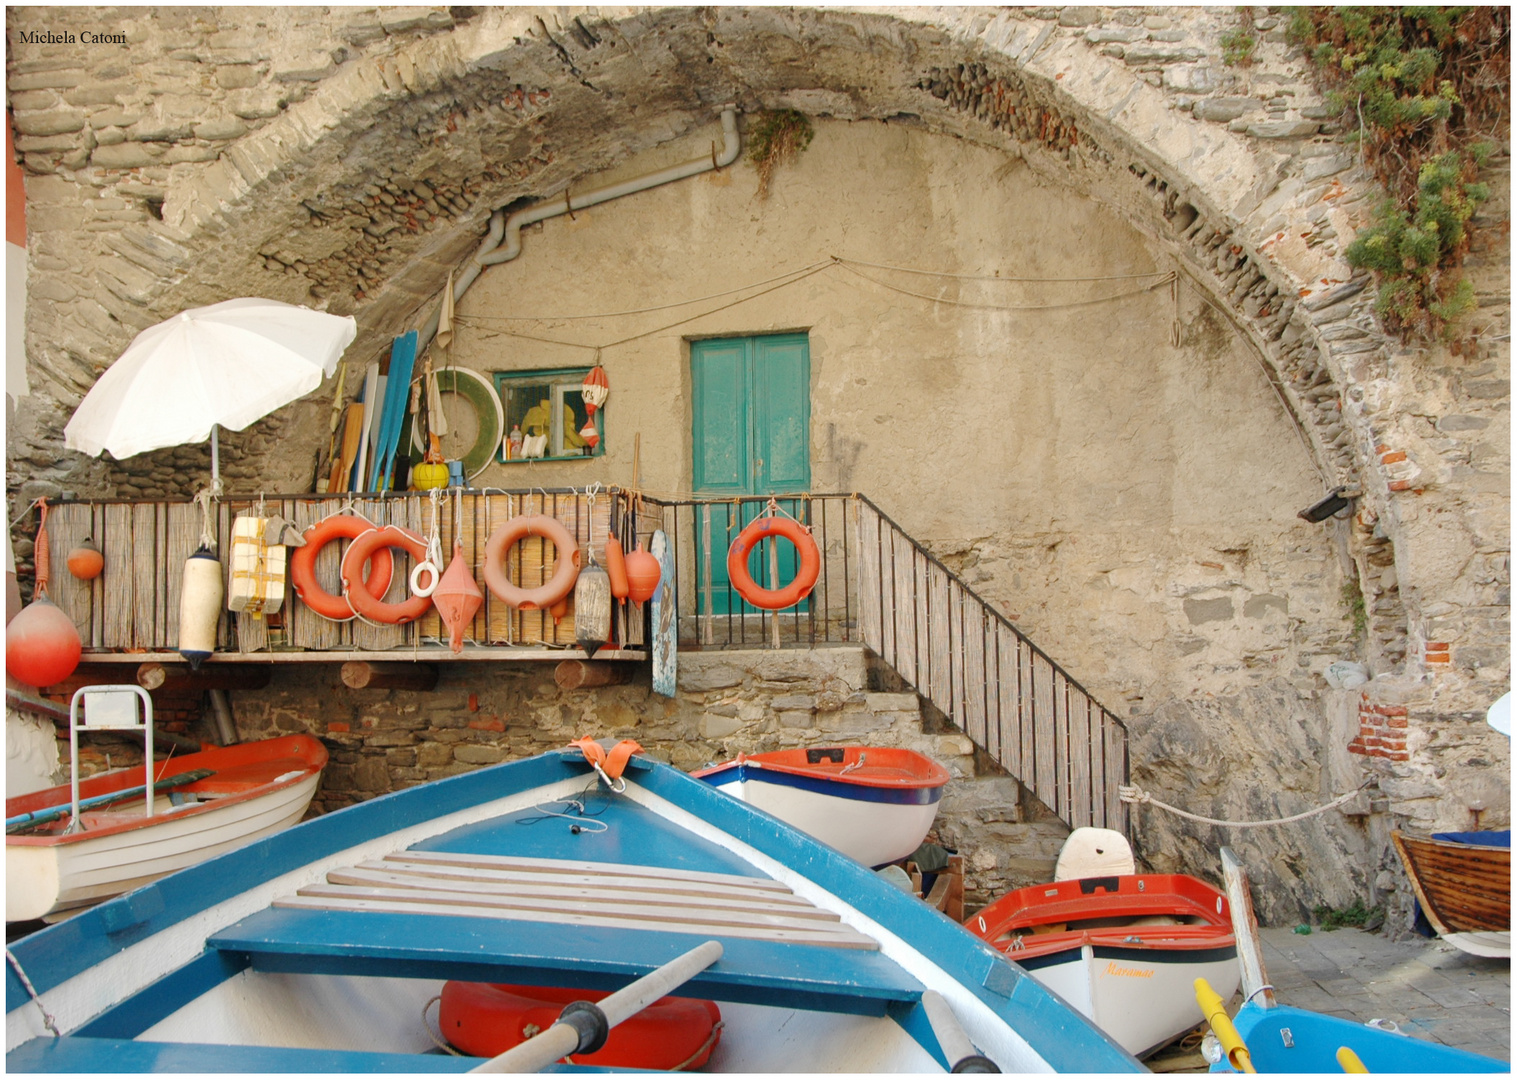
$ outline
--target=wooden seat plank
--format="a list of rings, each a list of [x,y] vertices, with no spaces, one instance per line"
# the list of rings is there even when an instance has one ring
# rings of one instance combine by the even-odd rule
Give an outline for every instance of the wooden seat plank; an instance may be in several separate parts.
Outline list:
[[[333,884],[454,892],[488,896],[509,896],[539,899],[617,901],[651,907],[664,907],[686,910],[693,902],[703,908],[761,912],[794,918],[838,922],[840,915],[816,907],[798,898],[783,902],[745,896],[710,896],[700,892],[666,891],[634,892],[598,883],[597,887],[514,881],[498,882],[424,874],[395,873],[375,868],[391,864],[366,863],[352,868],[341,868],[327,872],[327,881]]]
[[[539,910],[478,904],[437,903],[414,896],[365,896],[361,892],[344,892],[337,895],[307,895],[304,888],[297,895],[276,899],[274,907],[299,907],[340,912],[383,912],[462,916],[587,927],[616,927],[625,930],[647,930],[654,925],[670,933],[699,934],[709,937],[747,937],[781,943],[876,950],[881,944],[867,935],[843,926],[836,930],[777,927],[773,925],[739,925],[695,917],[670,921],[623,915]],[[311,886],[312,892],[335,892],[348,886]]]
[[[653,879],[663,882],[683,882],[738,886],[792,895],[790,887],[773,879],[705,871],[616,863],[510,855],[506,856],[408,849],[385,857],[389,860],[489,869],[538,871],[548,873],[606,875]]]
[[[665,894],[686,896],[728,897],[737,899],[760,898],[767,902],[811,909],[814,905],[788,891],[780,892],[770,889],[756,889],[745,883],[728,884],[698,880],[664,879],[613,873],[555,873],[543,870],[527,869],[482,868],[460,865],[436,865],[389,857],[358,864],[357,869],[401,873],[441,880],[461,880],[498,883],[503,886],[556,885],[598,888],[613,888],[650,895]]]

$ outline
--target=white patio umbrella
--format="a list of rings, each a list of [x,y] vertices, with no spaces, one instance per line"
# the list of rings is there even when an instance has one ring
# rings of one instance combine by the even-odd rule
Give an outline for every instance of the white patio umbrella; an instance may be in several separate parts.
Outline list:
[[[83,399],[65,428],[65,446],[97,457],[105,450],[118,460],[159,448],[211,441],[213,491],[220,491],[218,427],[239,430],[318,387],[335,369],[339,357],[356,336],[356,320],[267,299],[241,298],[188,310],[141,332]]]

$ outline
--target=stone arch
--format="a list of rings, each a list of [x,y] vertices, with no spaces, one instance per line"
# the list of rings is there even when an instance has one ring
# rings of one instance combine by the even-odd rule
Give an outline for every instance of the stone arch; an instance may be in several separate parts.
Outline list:
[[[34,293],[28,348],[56,395],[23,408],[13,461],[58,435],[70,407],[137,330],[186,307],[251,292],[358,315],[362,331],[352,354],[366,358],[434,301],[450,269],[470,257],[493,209],[558,194],[581,178],[709,124],[722,104],[906,124],[991,147],[1112,208],[1175,260],[1185,281],[1252,342],[1282,405],[1303,435],[1326,489],[1346,485],[1363,491],[1353,522],[1337,523],[1367,606],[1369,656],[1380,679],[1364,706],[1465,716],[1480,704],[1502,662],[1505,522],[1450,526],[1470,496],[1430,424],[1402,406],[1424,379],[1417,362],[1380,334],[1366,289],[1338,253],[1372,194],[1331,141],[1337,129],[1309,91],[1247,109],[1228,93],[1219,57],[1224,15],[1185,8],[1188,33],[1148,28],[1159,9],[903,9],[899,12],[719,7],[662,9],[484,9],[455,19],[439,9],[353,29],[334,11],[326,63],[308,63],[265,41],[294,26],[242,27],[234,9],[196,31],[208,57],[248,50],[281,87],[281,104],[244,108],[239,127],[220,113],[198,124],[169,115],[160,99],[140,118],[89,116],[67,96],[107,91],[62,84],[55,67],[19,72],[33,98],[16,114],[43,203],[65,204],[79,182],[139,218],[90,232],[73,217],[55,229],[95,246],[101,290],[66,322],[62,301]],[[113,467],[54,456],[45,466],[80,491],[109,487]],[[313,401],[263,423],[305,433],[324,406]],[[1477,575],[1445,560],[1451,529],[1484,560]],[[1283,44],[1258,76],[1304,81]],[[1398,769],[1411,752],[1379,740],[1373,753]],[[1450,639],[1483,660],[1450,664]],[[43,205],[39,231],[68,215]],[[1441,793],[1438,816],[1455,809]]]

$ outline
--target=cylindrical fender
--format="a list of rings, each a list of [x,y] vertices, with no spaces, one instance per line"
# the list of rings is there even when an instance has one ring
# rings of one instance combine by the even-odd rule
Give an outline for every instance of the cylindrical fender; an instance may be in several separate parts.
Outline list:
[[[608,535],[605,547],[605,568],[610,581],[611,595],[618,600],[625,599],[629,594],[630,588],[623,549],[618,538],[614,535]]]
[[[507,604],[519,610],[547,609],[569,595],[578,576],[580,553],[576,542],[564,525],[555,518],[544,515],[528,515],[515,518],[496,529],[487,540],[483,567],[486,583],[492,593]],[[558,549],[554,573],[546,584],[532,589],[519,588],[508,580],[505,569],[505,555],[516,542],[531,536],[544,537]]]
[[[343,558],[342,573],[344,595],[356,614],[370,621],[394,625],[408,623],[423,615],[432,604],[430,594],[413,596],[402,602],[386,603],[376,596],[360,577],[360,571],[365,561],[389,547],[397,547],[407,551],[415,560],[425,560],[427,553],[426,539],[417,534],[393,524],[368,530],[354,539]]]
[[[327,543],[339,538],[352,539],[374,528],[372,523],[362,518],[345,514],[334,514],[315,523],[304,531],[305,545],[294,549],[289,562],[290,579],[300,599],[314,612],[332,621],[350,621],[355,615],[348,601],[341,596],[326,592],[317,582],[315,568],[317,556]],[[388,549],[382,548],[374,553],[366,583],[371,590],[381,596],[389,589],[393,572],[393,561]]]
[[[808,596],[819,577],[821,561],[819,548],[807,528],[789,517],[771,516],[756,519],[743,529],[730,547],[727,562],[729,581],[743,599],[753,606],[768,610],[777,610],[791,606]],[[754,582],[747,565],[749,553],[763,539],[782,535],[796,546],[800,559],[800,566],[794,579],[786,587],[772,590],[763,588]]]

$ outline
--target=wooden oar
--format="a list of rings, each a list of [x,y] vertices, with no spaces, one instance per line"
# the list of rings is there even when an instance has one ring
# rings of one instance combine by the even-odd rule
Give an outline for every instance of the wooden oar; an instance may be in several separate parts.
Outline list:
[[[1366,1073],[1370,1072],[1354,1051],[1347,1046],[1338,1048],[1336,1058],[1340,1066],[1345,1073]]]
[[[60,818],[71,811],[72,802],[59,805],[6,819],[6,834],[10,835],[40,824]],[[80,800],[79,807],[83,810],[143,795],[146,791],[145,784]],[[215,770],[197,769],[160,780],[153,784],[154,793],[171,788],[195,782],[213,775]]]
[[[334,462],[328,488],[328,492],[345,492],[351,489],[350,473],[356,460],[359,442],[362,435],[363,404],[355,402],[347,406],[339,450]]]

